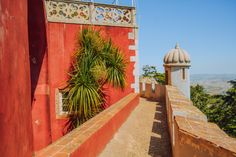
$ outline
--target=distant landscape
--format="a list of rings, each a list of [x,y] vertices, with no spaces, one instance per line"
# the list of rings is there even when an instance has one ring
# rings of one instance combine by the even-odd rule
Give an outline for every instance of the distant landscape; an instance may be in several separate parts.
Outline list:
[[[189,77],[191,77],[191,85],[195,85],[197,84],[201,85],[205,88],[207,93],[212,94],[224,94],[231,86],[228,82],[228,81],[236,79],[236,74],[193,74]]]

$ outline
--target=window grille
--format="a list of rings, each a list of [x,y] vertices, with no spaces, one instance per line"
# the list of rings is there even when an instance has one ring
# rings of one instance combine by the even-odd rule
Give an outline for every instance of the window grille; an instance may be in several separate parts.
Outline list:
[[[56,97],[56,101],[57,115],[60,116],[67,115],[69,111],[69,107],[67,103],[67,99],[68,100],[65,96],[65,94],[62,90],[56,89],[56,95],[55,99]]]

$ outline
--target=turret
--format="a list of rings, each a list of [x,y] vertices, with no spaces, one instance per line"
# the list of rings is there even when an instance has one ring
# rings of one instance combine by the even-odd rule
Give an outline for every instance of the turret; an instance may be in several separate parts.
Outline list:
[[[165,55],[164,59],[164,63],[166,79],[166,84],[176,86],[186,97],[190,98],[190,76],[189,67],[191,66],[190,63],[190,59],[189,55],[185,50],[181,49],[178,43],[177,43],[174,49],[172,49]]]

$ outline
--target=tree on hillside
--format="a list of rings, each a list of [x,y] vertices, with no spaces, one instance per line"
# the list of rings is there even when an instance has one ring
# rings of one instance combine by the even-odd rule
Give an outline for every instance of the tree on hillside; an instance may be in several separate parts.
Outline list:
[[[229,134],[233,136],[236,136],[236,80],[233,80],[228,82],[231,83],[232,87],[228,90],[223,98],[223,103],[221,107],[221,109],[224,114],[224,115],[219,123],[219,124],[223,129],[224,130]]]
[[[165,75],[164,73],[160,73],[158,72],[156,67],[154,66],[145,65],[145,67],[144,65],[142,69],[143,71],[143,75],[141,76],[145,77],[154,78],[157,82],[161,84],[165,84]]]
[[[206,113],[207,107],[207,106],[209,103],[209,101],[210,95],[206,93],[204,87],[198,84],[195,86],[191,86],[190,92],[191,90],[190,96],[191,94],[191,99],[194,105],[198,108],[204,113]]]
[[[208,106],[206,110],[206,114],[209,121],[212,122],[213,122],[219,125],[220,126],[219,127],[223,128],[219,124],[219,123],[222,119],[224,116],[224,112],[222,110],[223,99],[223,95],[214,95],[210,97]]]
[[[145,67],[144,65],[142,69],[144,73],[143,74],[144,77],[154,77],[154,76],[157,72],[157,70],[155,66],[153,66],[145,65]]]
[[[156,75],[154,77],[159,84],[163,84],[164,86],[165,82],[165,74],[163,73],[156,73]]]
[[[206,93],[203,87],[199,85],[193,86],[191,86],[191,99],[194,105],[200,109],[203,113],[205,113],[208,118],[209,121],[215,123],[228,134],[232,136],[236,137],[236,80],[233,80],[228,82],[232,84],[232,87],[227,91],[225,95],[212,95],[212,96]]]

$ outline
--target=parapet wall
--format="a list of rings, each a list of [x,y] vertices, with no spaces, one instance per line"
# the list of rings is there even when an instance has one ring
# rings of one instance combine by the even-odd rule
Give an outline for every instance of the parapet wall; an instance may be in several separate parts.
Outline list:
[[[165,87],[164,85],[148,83],[140,82],[139,86],[140,92],[140,96],[146,98],[151,99],[157,101],[164,101],[165,99]]]
[[[168,123],[171,140],[172,150],[173,157],[232,157],[236,156],[236,140],[230,137],[217,126],[216,124],[208,122],[206,117],[200,110],[193,106],[191,101],[184,96],[176,87],[170,86],[166,86],[165,93],[166,91],[166,102]]]
[[[139,103],[139,94],[131,93],[117,102],[113,105],[100,113],[69,133],[62,137],[57,140],[45,148],[35,153],[34,157],[94,157],[98,156],[100,152],[104,149],[106,145],[112,138],[119,128],[125,121],[129,115]]]

